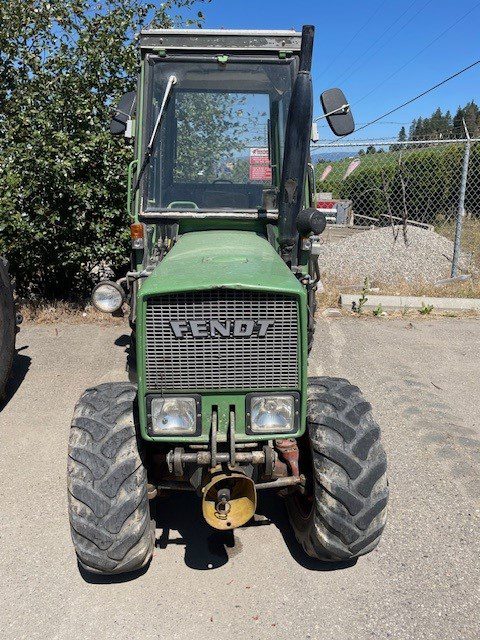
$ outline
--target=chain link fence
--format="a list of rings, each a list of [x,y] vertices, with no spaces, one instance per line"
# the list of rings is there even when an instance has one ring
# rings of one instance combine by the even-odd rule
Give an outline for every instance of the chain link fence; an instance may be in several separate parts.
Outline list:
[[[312,148],[312,158],[315,165],[316,181],[320,201],[331,198],[349,202],[349,215],[347,224],[357,226],[395,226],[403,229],[406,241],[410,225],[432,230],[451,240],[451,275],[480,270],[480,139],[400,141],[372,140],[357,142],[340,142],[320,144]]]

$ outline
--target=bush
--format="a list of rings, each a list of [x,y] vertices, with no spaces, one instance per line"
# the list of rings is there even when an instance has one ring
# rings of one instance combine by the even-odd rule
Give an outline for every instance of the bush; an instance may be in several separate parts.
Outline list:
[[[0,6],[0,250],[10,261],[20,295],[34,295],[47,298],[77,298],[87,295],[91,287],[89,273],[92,268],[109,265],[118,276],[128,265],[128,220],[126,214],[126,168],[133,156],[132,148],[108,133],[111,106],[124,92],[133,89],[138,65],[135,36],[145,23],[153,18],[155,26],[171,26],[179,20],[171,14],[175,6],[188,10],[195,0],[171,0],[167,2],[145,4],[139,0],[110,0],[106,3],[81,0],[3,0]],[[194,22],[203,18],[199,11]]]

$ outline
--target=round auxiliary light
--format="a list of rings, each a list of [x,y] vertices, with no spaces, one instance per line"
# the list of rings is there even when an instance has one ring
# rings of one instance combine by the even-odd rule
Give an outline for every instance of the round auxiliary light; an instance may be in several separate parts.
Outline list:
[[[104,313],[113,313],[121,308],[125,300],[125,293],[122,287],[116,283],[111,281],[102,281],[93,288],[91,299],[93,306],[98,310]]]

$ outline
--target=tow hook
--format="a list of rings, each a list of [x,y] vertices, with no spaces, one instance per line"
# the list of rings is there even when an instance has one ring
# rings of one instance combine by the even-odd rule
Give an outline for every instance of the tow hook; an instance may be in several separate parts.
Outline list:
[[[225,520],[227,516],[231,509],[230,499],[232,494],[228,488],[223,488],[218,491],[217,495],[216,514],[218,514],[217,517],[220,517]]]

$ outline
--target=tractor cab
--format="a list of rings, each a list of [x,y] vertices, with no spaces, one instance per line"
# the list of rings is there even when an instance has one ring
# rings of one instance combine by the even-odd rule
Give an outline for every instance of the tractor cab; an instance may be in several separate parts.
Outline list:
[[[301,94],[290,119],[290,135],[295,137],[294,146],[298,147],[295,162],[303,174],[310,139],[312,104],[310,68],[313,33],[289,31],[175,30],[146,30],[141,33],[140,44],[142,63],[137,100],[135,94],[127,94],[131,109],[136,101],[136,144],[138,156],[135,190],[137,214],[141,218],[229,217],[252,218],[262,217],[278,218],[288,119],[295,83],[302,65],[302,73],[308,74],[309,91]],[[112,133],[131,132],[129,107],[123,104],[114,116]],[[335,109],[346,103],[343,94],[336,97]],[[310,206],[313,202],[307,197],[304,204]],[[297,196],[303,191],[297,186]]]
[[[286,123],[294,73],[295,59],[256,61],[225,55],[201,62],[189,60],[189,55],[177,61],[165,62],[163,58],[153,55],[148,68],[150,89],[145,107],[145,118],[148,132],[156,121],[170,78],[175,79],[154,146],[154,150],[146,181],[145,197],[142,205],[145,212],[170,212],[174,210],[207,212],[220,211],[256,212],[276,209],[277,205],[275,194],[279,186]]]
[[[302,35],[294,32],[261,33],[257,32],[197,31],[147,31],[142,34],[140,43],[144,65],[142,116],[144,134],[138,144],[146,149],[163,105],[163,110],[153,144],[151,160],[145,174],[140,206],[141,212],[149,215],[158,213],[189,212],[196,214],[255,214],[278,211],[278,193],[280,187],[286,125],[293,86],[298,69]]]

